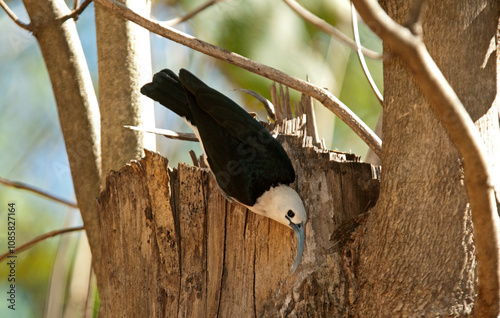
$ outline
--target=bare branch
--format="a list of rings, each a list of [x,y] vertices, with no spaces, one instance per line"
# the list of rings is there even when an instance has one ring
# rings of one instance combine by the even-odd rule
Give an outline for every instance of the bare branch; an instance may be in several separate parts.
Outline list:
[[[496,317],[499,311],[500,293],[500,256],[498,252],[500,244],[500,223],[497,211],[491,176],[487,159],[486,150],[477,129],[458,97],[441,72],[428,52],[421,38],[410,30],[398,24],[389,17],[376,1],[362,0],[353,0],[356,8],[365,21],[401,59],[411,70],[424,96],[428,99],[441,123],[447,131],[452,141],[463,158],[466,189],[472,210],[472,217],[474,228],[474,238],[478,263],[478,294],[474,310],[474,317]]]
[[[124,127],[135,131],[139,131],[148,133],[152,133],[157,135],[161,135],[167,138],[179,140],[198,142],[199,141],[195,134],[191,133],[174,132],[174,131],[169,130],[165,129],[151,128],[144,128],[132,126],[125,125]]]
[[[29,191],[40,195],[51,200],[53,200],[66,205],[72,208],[74,208],[78,209],[78,205],[75,203],[59,198],[47,193],[42,190],[38,189],[33,186],[20,182],[11,181],[0,177],[0,183],[5,185],[8,186]]]
[[[334,37],[352,49],[356,51],[361,50],[364,54],[366,56],[370,58],[379,60],[383,58],[383,56],[376,52],[360,46],[359,44],[353,41],[348,37],[340,31],[328,23],[324,20],[315,15],[303,7],[297,2],[294,0],[283,0],[287,5],[305,20],[322,30],[326,33]]]
[[[291,88],[315,98],[347,124],[379,157],[382,153],[382,143],[379,137],[344,104],[331,93],[328,90],[291,76],[285,73],[268,66],[261,64],[235,53],[226,50],[169,27],[164,26],[157,22],[139,15],[124,5],[114,0],[95,0],[95,2],[100,4],[115,13],[159,35],[203,53],[229,63],[287,86]]]
[[[75,0],[74,4],[74,8],[70,13],[65,15],[58,18],[58,20],[65,21],[71,18],[73,18],[75,21],[78,20],[79,16],[87,7],[93,0],[86,0],[79,6],[75,8],[76,3],[77,5],[78,0]]]
[[[80,0],[74,0],[72,8],[72,10],[74,10],[78,7],[79,1]]]
[[[242,91],[254,97],[263,104],[264,107],[269,117],[274,121],[276,120],[275,108],[273,104],[267,99],[261,95],[254,91],[249,89],[239,89]]]
[[[170,26],[171,27],[191,19],[192,18],[209,7],[217,3],[217,2],[221,2],[224,0],[209,0],[198,7],[187,13],[184,16],[176,18],[163,22],[162,24],[166,26]]]
[[[363,71],[367,79],[381,106],[383,106],[383,97],[372,77],[370,72],[366,64],[363,53],[361,49],[358,26],[357,17],[357,13],[355,9],[353,4],[351,2],[352,23],[353,33],[356,44],[358,48],[356,51],[357,56],[360,63]]]
[[[9,251],[1,255],[0,256],[0,262],[4,260],[11,254],[18,254],[28,249],[42,241],[48,238],[56,236],[62,234],[77,231],[83,230],[85,226],[80,226],[78,227],[68,228],[57,230],[52,231],[39,236],[32,240],[24,244],[19,247],[14,249],[13,252]]]
[[[88,236],[93,257],[99,261],[101,251],[99,222],[95,205],[95,199],[100,190],[101,170],[100,117],[99,107],[75,23],[53,23],[59,16],[60,12],[65,12],[67,8],[65,1],[31,0],[22,0],[32,22],[39,30],[36,37],[50,78],[57,106],[60,125],[63,135],[69,160],[76,198]],[[98,278],[100,274],[100,263],[96,261],[93,265]]]
[[[31,32],[33,31],[33,28],[31,24],[27,24],[20,21],[20,20],[15,14],[8,6],[3,0],[0,0],[0,5],[11,19],[19,26],[24,29]]]

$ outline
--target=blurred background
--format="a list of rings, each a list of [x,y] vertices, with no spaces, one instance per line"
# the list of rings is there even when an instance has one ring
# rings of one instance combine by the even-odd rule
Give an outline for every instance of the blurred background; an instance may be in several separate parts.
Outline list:
[[[252,0],[226,0],[213,5],[192,19],[175,27],[203,40],[303,79],[307,77],[313,83],[325,87],[349,107],[373,130],[381,108],[362,71],[355,52],[303,20],[282,1]],[[51,85],[37,42],[32,35],[15,24],[4,12],[0,11],[0,150],[0,177],[29,184],[62,198],[75,202],[71,176]],[[79,232],[51,238],[18,255],[16,271],[16,312],[10,311],[5,297],[0,297],[0,317],[84,317],[85,308],[89,308],[86,315],[92,318],[97,296],[86,297],[96,289],[90,278],[89,256],[84,235]],[[211,86],[232,98],[249,111],[256,112],[261,120],[266,120],[266,114],[260,102],[236,89],[243,88],[254,90],[270,100],[271,81],[219,61],[155,35],[151,35],[153,73],[167,67],[176,71],[185,67],[204,80]],[[16,203],[16,242],[18,246],[48,231],[82,224],[79,211],[28,192],[0,184],[0,254],[7,252],[7,203]],[[319,135],[330,149],[354,153],[365,158],[368,148],[349,128],[318,102],[315,106]],[[305,7],[352,38],[350,2],[346,0],[303,1]],[[77,27],[95,88],[98,82],[96,40],[93,3],[78,18]],[[202,153],[198,143],[170,140],[157,136],[157,150],[169,159],[171,166],[175,167],[179,161],[191,163],[188,151],[193,149],[198,156]],[[155,19],[166,20],[180,16],[204,2],[203,0],[159,0],[153,2],[152,15]],[[189,126],[163,107],[155,105],[156,126],[177,131],[190,132]],[[363,46],[381,52],[381,41],[361,23],[360,34]],[[382,62],[367,59],[368,66],[380,90],[382,90]],[[29,21],[21,0],[5,1],[24,23]],[[5,261],[0,264],[0,292],[6,296],[8,267]],[[300,94],[291,91],[293,99],[300,99]],[[74,3],[66,0],[69,7]]]

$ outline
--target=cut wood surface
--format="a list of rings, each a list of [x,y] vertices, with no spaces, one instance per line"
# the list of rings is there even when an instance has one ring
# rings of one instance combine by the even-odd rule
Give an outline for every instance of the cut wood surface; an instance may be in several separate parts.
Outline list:
[[[226,202],[209,170],[181,164],[174,170],[168,168],[168,160],[156,153],[146,151],[146,156],[107,176],[105,191],[101,193],[97,207],[102,238],[102,258],[103,269],[100,317],[229,317],[304,316],[331,317],[344,315],[351,302],[349,298],[349,264],[345,263],[343,243],[348,240],[354,227],[339,226],[353,221],[353,217],[365,212],[374,205],[378,197],[379,183],[379,168],[362,162],[354,155],[327,151],[312,147],[310,137],[300,135],[278,136],[294,165],[297,177],[293,186],[303,199],[308,215],[304,256],[295,274],[289,275],[296,255],[296,241],[292,230],[274,221],[248,211],[243,206]],[[338,237],[344,238],[339,244]]]

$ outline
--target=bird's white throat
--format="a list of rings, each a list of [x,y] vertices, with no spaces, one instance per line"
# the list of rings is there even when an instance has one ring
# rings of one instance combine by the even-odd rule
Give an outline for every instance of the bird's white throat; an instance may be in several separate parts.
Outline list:
[[[279,186],[272,187],[261,195],[253,206],[246,206],[253,212],[268,217],[288,226],[289,223],[284,216],[287,210],[292,207],[303,210],[303,205],[302,201],[296,192],[292,188],[287,185],[277,185]]]

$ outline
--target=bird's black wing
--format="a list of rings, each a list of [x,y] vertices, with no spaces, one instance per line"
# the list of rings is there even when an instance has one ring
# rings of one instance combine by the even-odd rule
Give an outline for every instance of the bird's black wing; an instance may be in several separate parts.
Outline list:
[[[271,187],[280,184],[291,184],[295,178],[295,174],[291,161],[279,142],[271,136],[267,130],[243,109],[231,100],[219,92],[209,87],[192,74],[185,70],[180,70],[180,79],[185,89],[193,117],[197,124],[198,131],[203,142],[203,146],[208,158],[209,163],[219,185],[226,194],[244,204],[252,206],[260,195]]]
[[[169,69],[165,69],[153,75],[153,81],[145,85],[141,88],[141,93],[160,103],[161,104],[171,110],[178,115],[184,118],[194,125],[195,125],[189,106],[188,106],[186,94],[178,76]]]

